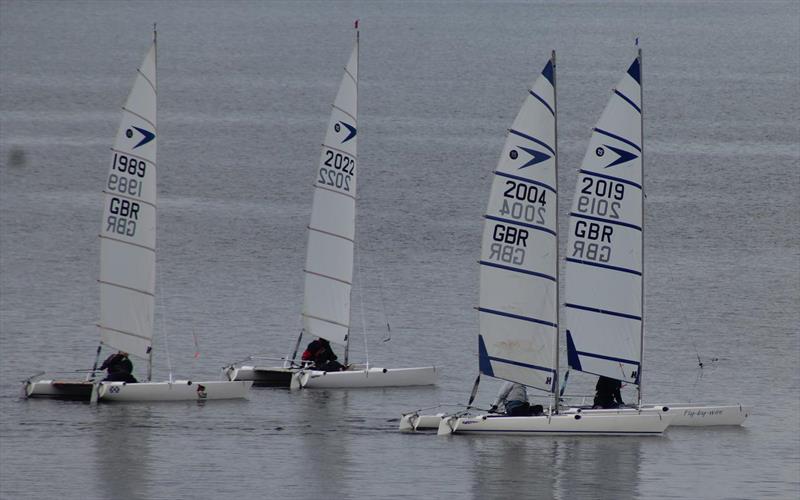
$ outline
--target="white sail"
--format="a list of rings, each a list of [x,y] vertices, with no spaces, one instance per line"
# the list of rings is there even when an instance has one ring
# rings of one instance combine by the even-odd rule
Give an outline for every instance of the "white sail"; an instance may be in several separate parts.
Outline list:
[[[594,130],[580,170],[570,217],[569,237],[566,258],[566,296],[568,361],[573,369],[638,384],[641,371],[643,304],[643,272],[642,237],[643,215],[642,166],[642,117],[641,60],[640,55],[631,65],[613,92],[611,98]]]
[[[315,185],[306,259],[303,316],[303,326],[306,334],[321,337],[338,344],[346,344],[350,326],[350,299],[352,283],[355,228],[355,206],[356,198],[358,41],[356,41],[344,73],[333,107],[315,176]]]
[[[552,392],[556,384],[558,331],[556,125],[556,107],[554,77],[554,60],[550,60],[532,86],[508,134],[495,172],[485,219],[481,255],[479,314],[480,320],[479,349],[480,373]]]
[[[100,235],[101,246],[100,295],[100,327],[102,344],[144,358],[150,354],[153,329],[155,278],[156,207],[156,45],[154,41],[141,65],[132,89],[123,109],[123,115],[111,153],[111,164],[104,191],[104,209]]]

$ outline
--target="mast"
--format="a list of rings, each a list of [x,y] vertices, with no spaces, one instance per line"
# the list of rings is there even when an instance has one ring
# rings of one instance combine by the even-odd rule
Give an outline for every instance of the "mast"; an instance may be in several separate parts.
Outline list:
[[[641,238],[641,294],[642,308],[640,340],[640,349],[637,398],[637,406],[641,408],[642,400],[642,384],[644,331],[645,295],[645,291],[644,287],[645,277],[644,273],[645,267],[644,239],[645,220],[645,216],[644,149],[644,139],[643,116],[644,109],[643,92],[643,80],[642,51],[639,47],[637,58],[638,58],[640,75],[640,121],[641,139],[640,143],[641,153],[641,190],[642,222],[641,229],[642,233]]]
[[[154,82],[157,86],[157,25],[155,22],[153,25],[153,34],[154,56]],[[152,346],[148,349],[147,366],[147,380],[148,382],[152,380],[152,369],[153,351]],[[155,124],[157,122],[157,88],[155,89],[156,99],[155,114],[156,118]],[[171,369],[170,371],[170,380],[171,378]],[[157,190],[157,187],[153,188]]]
[[[360,49],[359,45],[360,41],[359,20],[357,18],[354,23],[354,28],[356,32],[356,67],[360,71],[359,61],[360,55]],[[344,365],[348,366],[351,333],[351,329],[348,327],[344,358]],[[356,78],[355,82],[356,90],[355,94],[356,110],[358,109],[358,79]],[[356,219],[357,203],[354,203],[354,222]],[[348,302],[353,303],[351,302],[352,296],[352,286],[349,291],[350,299]],[[354,243],[355,241],[355,226],[354,228]],[[355,155],[357,160],[357,150]],[[363,287],[363,282],[359,285]],[[360,162],[359,167],[360,169]]]
[[[557,84],[556,55],[555,50],[552,50],[551,58],[553,70],[554,136],[554,149],[556,153],[554,156],[555,168],[554,185],[556,192],[555,214],[556,249],[556,289],[555,293],[556,321],[556,325],[560,325],[559,316],[560,307],[559,296],[559,291],[560,283],[558,270],[560,263],[560,259],[558,237],[559,231],[558,216],[559,212],[558,208],[559,204],[558,187],[558,125],[557,114],[558,110],[557,103]],[[559,330],[557,326],[556,328],[554,358],[553,404],[554,411],[558,413],[560,396],[559,391],[560,382],[559,373]]]

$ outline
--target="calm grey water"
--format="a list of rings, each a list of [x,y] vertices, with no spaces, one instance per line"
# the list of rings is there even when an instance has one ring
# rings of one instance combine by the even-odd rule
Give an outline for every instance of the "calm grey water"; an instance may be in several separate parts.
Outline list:
[[[800,322],[800,125],[800,8],[796,2],[613,3],[311,2],[3,2],[0,6],[0,494],[3,499],[210,498],[650,498],[796,498],[800,492],[800,383],[798,326]],[[743,429],[671,429],[663,438],[441,438],[396,433],[400,411],[445,402],[465,402],[476,372],[477,298],[479,239],[492,168],[525,91],[553,48],[558,51],[560,174],[563,226],[586,142],[613,86],[632,59],[634,34],[640,32],[644,51],[646,186],[646,344],[643,387],[646,401],[747,402],[756,407]],[[152,21],[159,26],[159,190],[157,350],[155,379],[168,377],[167,349],[175,376],[217,379],[223,363],[254,353],[286,354],[300,326],[303,267],[313,174],[331,103],[353,40],[351,24],[361,17],[359,250],[361,270],[354,293],[356,325],[363,300],[370,363],[393,367],[436,363],[443,370],[436,388],[336,391],[253,390],[248,402],[101,405],[21,400],[18,381],[36,371],[89,368],[97,341],[100,195],[122,104],[150,40]],[[594,377],[571,374],[569,393],[590,394]],[[498,384],[484,381],[479,400],[490,401]],[[355,334],[354,358],[364,359],[364,342]],[[392,340],[384,343],[386,316],[392,324]],[[194,360],[193,332],[203,355]]]

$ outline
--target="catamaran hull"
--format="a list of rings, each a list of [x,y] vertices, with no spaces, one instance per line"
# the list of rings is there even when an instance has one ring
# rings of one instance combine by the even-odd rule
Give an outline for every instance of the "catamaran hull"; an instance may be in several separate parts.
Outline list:
[[[281,367],[232,366],[225,369],[225,376],[231,381],[253,381],[253,386],[260,387],[283,387],[288,388],[291,382],[292,376],[298,369],[285,368]]]
[[[516,417],[489,415],[482,415],[467,417],[450,417],[441,419],[438,429],[438,435],[461,434],[546,435],[593,435],[638,436],[661,435],[669,424],[671,417],[654,413],[650,414],[636,414],[596,415],[586,416],[577,414],[567,415]]]
[[[237,399],[246,397],[252,383],[248,381],[204,381],[200,382],[188,381],[177,381],[173,382],[149,382],[130,384],[122,382],[107,382],[101,383],[98,392],[99,400],[105,402],[134,401],[171,401]]]
[[[423,367],[388,369],[384,368],[354,369],[337,372],[327,372],[312,370],[300,370],[293,376],[291,388],[359,388],[413,386],[433,385],[436,381],[436,367]]]
[[[88,381],[69,381],[47,380],[38,380],[36,381],[26,381],[24,385],[24,390],[26,398],[42,398],[68,400],[89,401],[91,396],[93,383]]]
[[[404,414],[400,418],[399,429],[402,432],[412,432],[424,430],[437,430],[439,426],[440,421],[447,416],[445,413],[440,413],[433,415],[422,415],[414,413]]]
[[[705,427],[712,426],[737,426],[742,425],[752,411],[752,407],[740,405],[675,404],[665,404],[663,405],[642,405],[641,409],[631,408],[605,409],[595,409],[588,407],[573,407],[568,409],[567,413],[580,413],[584,415],[615,414],[622,414],[642,412],[668,412],[672,417],[670,427],[683,426]]]

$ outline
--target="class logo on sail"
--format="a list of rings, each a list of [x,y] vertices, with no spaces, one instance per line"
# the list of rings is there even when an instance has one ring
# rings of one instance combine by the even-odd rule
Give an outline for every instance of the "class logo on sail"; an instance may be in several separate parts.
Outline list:
[[[601,158],[605,156],[606,152],[606,148],[617,155],[617,158],[603,168],[609,168],[638,158],[639,157],[635,154],[622,149],[607,145],[596,147],[595,153],[597,157]]]
[[[134,135],[134,131],[131,129],[134,129],[140,133],[142,137],[141,140],[131,149],[135,149],[152,141],[155,137],[155,133],[149,131],[135,126],[131,126],[133,127],[127,129],[125,134],[127,138],[132,138]]]
[[[513,160],[518,160],[520,155],[518,149],[526,153],[530,156],[527,162],[517,169],[520,170],[543,162],[551,158],[551,155],[534,149],[520,146],[517,146],[517,149],[512,149],[509,153],[509,157]]]
[[[347,130],[348,134],[341,142],[342,144],[349,141],[351,139],[356,136],[356,128],[347,123],[342,120],[334,125],[335,132],[339,133],[344,125]]]

